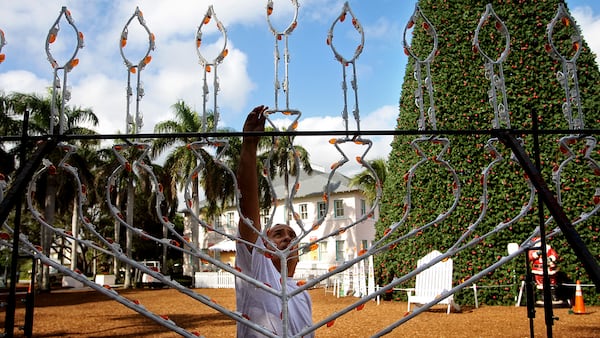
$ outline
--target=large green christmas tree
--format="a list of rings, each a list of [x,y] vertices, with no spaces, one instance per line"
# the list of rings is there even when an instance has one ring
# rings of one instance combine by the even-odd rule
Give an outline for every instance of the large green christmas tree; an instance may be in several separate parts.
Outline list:
[[[551,174],[567,158],[557,142],[564,134],[555,131],[571,129],[563,111],[565,92],[557,75],[563,64],[549,53],[547,27],[556,15],[561,0],[493,1],[492,8],[506,26],[506,30],[492,17],[485,21],[478,34],[479,48],[473,48],[473,41],[478,23],[486,9],[487,2],[468,0],[420,0],[417,5],[430,24],[417,14],[409,26],[411,51],[423,59],[431,52],[433,44],[432,25],[437,33],[438,49],[431,65],[431,79],[434,92],[437,137],[449,139],[449,150],[442,152],[443,143],[427,141],[434,126],[426,119],[426,131],[418,135],[408,133],[395,137],[389,159],[389,174],[385,183],[377,234],[380,239],[392,225],[398,226],[390,237],[394,239],[426,224],[432,225],[375,258],[379,283],[384,284],[413,270],[418,259],[434,249],[445,251],[454,245],[470,225],[477,224],[475,231],[464,239],[463,243],[486,233],[504,222],[512,222],[526,205],[527,215],[473,247],[454,256],[454,284],[469,278],[507,254],[507,243],[523,243],[539,223],[537,199],[530,204],[531,189],[518,162],[511,160],[511,151],[500,142],[494,143],[504,160],[493,166],[487,180],[487,199],[483,197],[482,172],[494,158],[486,145],[493,135],[487,131],[493,129],[494,111],[489,99],[490,83],[481,52],[497,60],[506,48],[505,33],[510,34],[510,52],[502,64],[510,126],[503,124],[497,127],[525,131],[515,136],[520,137],[528,154],[535,159],[533,129],[536,116],[539,135],[541,172],[550,189],[557,193]],[[600,220],[595,215],[579,223],[575,221],[585,212],[589,213],[597,206],[596,187],[600,187],[600,178],[590,163],[596,158],[600,159],[597,148],[592,150],[590,159],[584,158],[586,142],[583,138],[569,144],[578,156],[560,169],[560,201],[569,218],[576,223],[576,229],[596,259],[600,258]],[[575,34],[576,23],[562,17],[553,29],[553,41],[561,53],[571,58],[577,54],[577,72],[585,129],[597,129],[600,116],[600,71],[584,40],[578,44]],[[513,261],[483,278],[477,285],[490,286],[480,290],[479,300],[487,304],[514,304],[517,288],[525,274],[525,258]],[[397,123],[397,130],[413,131],[418,128],[420,110],[414,103],[421,92],[426,112],[430,98],[424,85],[419,91],[414,58],[409,58],[400,100],[400,113]],[[589,283],[588,275],[561,234],[549,238],[548,242],[559,254],[558,268],[570,279]],[[467,289],[455,295],[459,302],[473,304],[473,291]],[[422,158],[411,146],[411,142],[421,136]],[[586,289],[586,303],[599,303],[599,297]],[[416,166],[408,186],[407,180],[409,169],[425,158],[429,159]],[[589,135],[581,130],[573,130],[573,135]],[[548,231],[557,228],[556,223],[548,222]],[[428,75],[422,67],[422,84]],[[498,102],[502,102],[502,92],[498,91]],[[572,115],[577,115],[578,109],[574,106]],[[484,208],[485,216],[479,219]],[[549,212],[544,210],[547,221]]]

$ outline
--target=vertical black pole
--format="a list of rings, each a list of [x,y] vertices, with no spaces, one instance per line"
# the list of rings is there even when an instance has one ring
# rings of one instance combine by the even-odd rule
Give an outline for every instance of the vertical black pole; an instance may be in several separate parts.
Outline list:
[[[534,321],[535,315],[535,298],[533,282],[533,278],[531,270],[530,263],[528,258],[529,254],[529,250],[525,253],[526,273],[526,289],[527,309],[527,313],[529,321],[530,335],[531,338],[534,338]]]
[[[16,302],[16,287],[18,275],[18,262],[19,256],[18,252],[19,248],[19,241],[21,210],[21,201],[19,196],[18,199],[15,210],[13,241],[11,256],[11,264],[10,275],[9,292],[7,300],[7,308],[5,316],[5,337],[10,338],[14,337],[14,333]]]
[[[538,216],[539,218],[540,242],[543,265],[543,294],[546,329],[547,333],[547,338],[552,338],[552,327],[554,323],[554,319],[550,283],[548,272],[546,239],[546,235],[544,211],[544,204],[541,198],[538,195]],[[536,169],[541,173],[541,167],[540,150],[538,130],[538,117],[536,109],[531,109],[533,133],[533,139],[534,143],[533,146],[535,165]]]
[[[16,292],[19,252],[20,223],[21,221],[22,193],[15,196],[15,215],[13,233],[13,244],[11,256],[11,269],[9,291],[5,321],[5,337],[12,338],[14,334],[14,330],[16,301]],[[21,137],[19,158],[20,167],[23,168],[26,158],[26,152],[29,114],[28,110],[25,110],[23,118],[22,133]]]
[[[32,258],[31,281],[26,295],[25,302],[26,306],[25,311],[24,334],[26,337],[30,338],[32,337],[33,327],[34,303],[36,267],[37,261],[34,256]]]

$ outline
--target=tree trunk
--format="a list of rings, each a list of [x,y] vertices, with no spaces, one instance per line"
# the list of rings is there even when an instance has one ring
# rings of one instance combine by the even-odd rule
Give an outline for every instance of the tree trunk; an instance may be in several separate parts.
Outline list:
[[[161,273],[166,274],[167,268],[167,255],[168,247],[166,243],[162,245],[162,256]],[[163,237],[165,240],[168,236],[168,229],[166,225],[163,225]]]
[[[79,229],[78,212],[78,200],[76,196],[73,201],[72,226],[72,231],[73,237],[78,238]],[[71,261],[70,266],[71,270],[75,270],[77,267],[78,250],[78,245],[77,241],[73,240],[71,244],[71,252],[70,259]]]
[[[197,221],[193,217],[189,217],[189,221],[185,223],[184,236],[186,235],[190,237],[191,244],[194,249],[202,249],[205,235],[203,229],[201,229]],[[196,271],[199,271],[199,259],[191,255],[184,254],[184,275],[194,277]],[[192,208],[192,212],[199,217],[199,195],[198,178],[193,179],[192,194],[193,201]]]
[[[288,203],[290,202],[289,181],[289,173],[288,169],[287,160],[286,160],[283,165],[284,165],[283,171],[284,179],[285,198],[284,209],[284,216],[285,224],[288,225],[290,224],[290,211]]]
[[[119,244],[121,243],[120,238],[120,226],[121,226],[120,222],[116,219],[114,221],[114,242]],[[120,262],[115,256],[113,259],[113,273],[117,276],[119,276]],[[116,197],[115,205],[119,206],[120,205],[121,195],[119,191],[118,190]]]
[[[56,198],[57,186],[56,177],[53,175],[48,175],[47,181],[44,216],[48,224],[54,225]],[[44,256],[45,255],[51,259],[51,249],[53,233],[50,229],[42,225],[41,228],[41,242]],[[50,279],[50,271],[48,265],[43,264],[40,270],[41,275],[40,288],[43,291],[50,291],[51,286]]]
[[[132,225],[134,221],[134,210],[135,188],[133,182],[133,175],[131,175],[128,180],[127,187],[127,209],[126,215],[128,225]],[[128,228],[126,232],[126,253],[127,257],[132,258],[132,239],[133,235],[131,229]],[[124,288],[129,288],[132,286],[131,279],[131,268],[128,264],[126,267],[125,274]]]

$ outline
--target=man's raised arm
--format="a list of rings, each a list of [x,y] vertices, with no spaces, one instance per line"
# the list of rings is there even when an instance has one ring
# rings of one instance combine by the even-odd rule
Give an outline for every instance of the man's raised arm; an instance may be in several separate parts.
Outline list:
[[[239,233],[241,238],[251,243],[255,243],[258,237],[258,232],[261,231],[258,182],[257,161],[257,149],[260,136],[245,135],[243,139],[240,156],[240,161],[237,173],[238,186],[241,194],[240,205],[241,215],[251,220],[253,224],[246,224],[241,216],[239,222]],[[264,131],[265,117],[263,114],[268,107],[261,105],[253,109],[249,114],[244,124],[243,132],[260,132]]]

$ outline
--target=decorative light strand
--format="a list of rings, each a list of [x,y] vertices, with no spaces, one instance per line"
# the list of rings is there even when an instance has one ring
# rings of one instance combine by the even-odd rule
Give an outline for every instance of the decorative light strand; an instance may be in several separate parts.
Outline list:
[[[227,43],[228,41],[226,29],[222,23],[217,17],[212,5],[210,5],[198,28],[196,36],[196,48],[200,63],[203,69],[203,90],[202,94],[203,100],[203,118],[202,131],[206,132],[208,127],[207,120],[207,105],[210,93],[207,78],[207,73],[212,72],[213,76],[213,114],[214,118],[212,128],[210,131],[216,131],[219,119],[219,114],[217,98],[220,88],[218,74],[218,66],[228,54]],[[213,60],[209,61],[202,55],[201,51],[203,34],[202,30],[211,20],[215,21],[218,30],[221,32],[223,40],[223,46],[220,52]]]
[[[293,17],[289,25],[284,30],[280,31],[276,29],[271,21],[271,16],[274,10],[274,0],[268,0],[266,10],[266,19],[270,30],[274,36],[274,81],[275,107],[270,111],[275,112],[282,111],[279,106],[279,102],[278,98],[280,89],[285,93],[285,107],[283,111],[290,111],[289,98],[290,94],[289,87],[289,69],[290,55],[288,45],[289,36],[294,31],[297,26],[297,21],[299,9],[299,5],[298,0],[290,0],[294,9]],[[284,76],[280,83],[279,76],[280,54],[279,43],[282,39],[284,42],[284,52],[283,56]]]
[[[415,91],[415,104],[420,113],[418,123],[418,130],[427,130],[426,123],[425,104],[423,94],[423,87],[426,88],[429,100],[429,105],[427,109],[427,116],[432,130],[437,130],[436,113],[434,93],[431,71],[431,65],[438,52],[438,36],[434,26],[423,13],[417,3],[414,11],[405,27],[403,37],[404,52],[415,61],[415,66],[414,77],[417,82],[417,87]],[[425,58],[421,58],[417,55],[407,40],[407,32],[414,27],[417,22],[422,22],[422,27],[431,38],[433,43],[431,51]],[[424,66],[426,73],[425,81],[422,78],[422,70]]]
[[[494,118],[492,122],[493,128],[498,129],[502,127],[509,129],[511,128],[510,121],[510,112],[508,107],[504,73],[502,64],[506,59],[510,51],[510,35],[504,22],[498,16],[493,9],[492,4],[487,4],[485,11],[482,15],[477,26],[473,40],[473,51],[480,54],[485,61],[485,76],[490,82],[490,88],[488,92],[489,101],[494,111]],[[505,40],[505,46],[498,58],[494,60],[489,56],[485,52],[480,46],[479,35],[483,27],[493,20],[495,22],[494,27],[501,35]]]
[[[473,51],[481,55],[485,63],[485,76],[491,82],[488,94],[489,101],[494,110],[494,117],[492,121],[492,126],[495,130],[503,126],[510,129],[510,118],[508,108],[505,81],[503,70],[503,64],[510,51],[510,35],[504,22],[494,11],[492,5],[488,4],[478,23],[473,41]],[[484,168],[481,175],[482,193],[480,200],[480,212],[478,218],[468,226],[467,230],[452,247],[451,250],[461,245],[463,240],[475,232],[476,228],[482,223],[489,208],[489,200],[488,183],[494,167],[506,160],[496,146],[499,141],[495,136],[487,141],[485,147],[492,159],[488,166]],[[484,27],[494,21],[494,27],[505,40],[504,49],[495,61],[482,50],[479,40],[479,35]],[[524,217],[532,209],[536,191],[529,177],[523,175],[529,189],[529,198],[526,204],[522,206],[517,214],[508,220],[499,222],[491,233],[495,233],[515,223]],[[511,161],[517,162],[514,153],[510,152]],[[522,138],[517,139],[523,145]],[[498,73],[494,70],[498,67]]]
[[[432,220],[417,228],[410,230],[406,236],[413,236],[426,229],[447,219],[456,208],[461,197],[461,184],[460,179],[456,171],[444,157],[450,148],[450,140],[437,134],[433,136],[422,136],[415,139],[411,142],[411,147],[420,158],[408,171],[404,177],[406,184],[406,194],[404,199],[403,216],[399,221],[394,223],[387,229],[382,237],[373,245],[385,250],[394,249],[404,236],[398,237],[396,230],[400,229],[407,221],[412,208],[412,183],[420,167],[431,161],[451,175],[452,179],[452,194],[453,200],[448,209],[439,214]],[[425,84],[429,98],[429,106],[427,112],[427,117],[432,128],[436,130],[435,103],[433,81],[430,67],[437,53],[437,34],[434,26],[422,12],[417,4],[415,10],[409,19],[404,31],[404,50],[407,55],[414,60],[415,66],[414,76],[417,83],[417,88],[415,92],[415,104],[419,111],[420,115],[417,122],[419,130],[426,130],[426,119],[422,88]],[[421,26],[432,39],[433,43],[432,49],[426,57],[422,59],[417,55],[407,41],[406,34],[408,30],[413,28],[418,22],[422,22]],[[431,154],[421,145],[430,144],[440,149],[437,154]],[[420,69],[425,65],[427,78],[422,80],[423,73]],[[391,240],[392,236],[397,239]]]
[[[556,14],[547,26],[547,35],[548,43],[544,46],[550,56],[561,63],[562,70],[557,71],[556,76],[565,93],[565,98],[562,108],[562,112],[568,124],[569,130],[578,131],[584,129],[584,115],[582,111],[577,71],[577,60],[581,52],[583,41],[580,29],[565,7],[563,3],[559,3]],[[552,171],[552,179],[556,188],[555,192],[558,203],[562,205],[563,190],[562,183],[563,172],[569,164],[574,163],[580,155],[593,175],[600,176],[600,165],[591,157],[596,151],[597,139],[590,135],[582,135],[578,133],[562,137],[558,140],[559,152],[567,157],[559,165],[554,167]],[[600,187],[594,187],[595,191],[592,197],[592,208],[588,211],[582,210],[579,216],[573,220],[573,225],[583,222],[596,214],[600,208]],[[554,32],[560,24],[572,34],[566,44],[570,44],[572,56],[564,55],[557,46],[561,42],[554,39]],[[572,148],[580,142],[584,143],[582,151],[580,154]],[[554,230],[560,233],[560,228]],[[547,221],[553,221],[552,217]],[[574,117],[574,108],[576,112]]]
[[[0,63],[4,62],[6,57],[7,56],[3,53],[1,53],[3,48],[7,43],[4,31],[0,29]]]
[[[557,72],[557,80],[562,87],[565,93],[565,101],[562,107],[563,114],[567,120],[570,129],[579,130],[584,128],[584,120],[581,105],[580,94],[577,73],[577,59],[581,52],[583,42],[581,32],[579,28],[572,17],[565,8],[563,3],[559,3],[556,14],[547,27],[547,36],[548,42],[545,47],[547,52],[554,58],[561,62],[562,70]],[[562,25],[573,30],[570,40],[572,46],[573,54],[570,58],[562,54],[556,46],[556,42],[554,39],[554,31],[558,24]],[[573,116],[573,106],[577,111],[576,117]]]
[[[62,7],[61,11],[53,25],[50,29],[46,39],[45,49],[47,58],[53,69],[53,80],[51,106],[51,115],[49,125],[49,134],[54,134],[55,121],[58,117],[58,134],[62,135],[64,131],[64,113],[66,101],[70,100],[71,94],[67,85],[67,75],[74,67],[78,65],[79,61],[76,57],[79,50],[84,47],[84,36],[77,28],[71,15],[70,11],[66,7]],[[56,60],[50,51],[50,47],[57,39],[60,28],[59,24],[63,16],[70,27],[72,27],[76,35],[77,43],[74,51],[70,58],[66,60],[65,64],[60,65]],[[62,92],[60,105],[60,109],[58,112],[56,102],[59,96],[58,91],[61,87],[61,83],[58,74],[61,70],[63,75]]]
[[[151,62],[152,58],[150,54],[155,48],[155,36],[148,27],[142,13],[138,6],[136,9],[123,28],[120,39],[119,47],[121,56],[127,68],[127,96],[126,119],[126,134],[138,134],[143,125],[143,117],[140,111],[140,102],[144,95],[144,89],[141,80],[141,71]],[[143,56],[136,65],[125,56],[124,49],[127,44],[129,30],[129,26],[136,17],[138,22],[148,34],[148,48]],[[133,94],[131,84],[131,74],[137,74],[136,89],[136,94],[135,117],[130,113],[131,98]]]
[[[355,62],[363,51],[365,40],[363,27],[352,11],[348,2],[345,2],[340,14],[333,22],[328,32],[327,43],[333,51],[335,59],[341,63],[343,76],[342,85],[344,104],[342,115],[347,133],[348,131],[348,91],[346,67],[352,66],[352,79],[350,82],[354,95],[354,105],[353,114],[356,122],[357,130],[360,131],[360,116],[358,100],[358,83]],[[351,16],[351,23],[360,36],[360,43],[356,48],[354,53],[351,57],[347,58],[341,55],[334,46],[334,30],[337,24],[345,21],[348,14]]]

